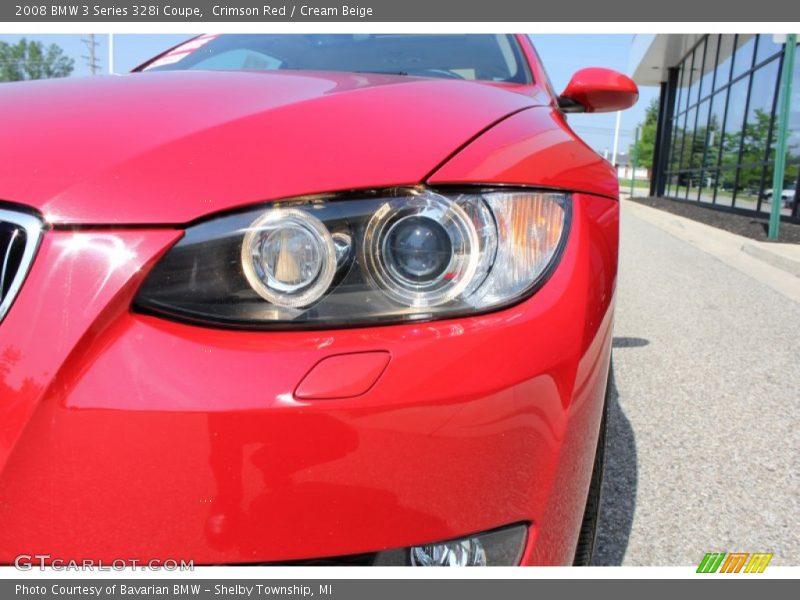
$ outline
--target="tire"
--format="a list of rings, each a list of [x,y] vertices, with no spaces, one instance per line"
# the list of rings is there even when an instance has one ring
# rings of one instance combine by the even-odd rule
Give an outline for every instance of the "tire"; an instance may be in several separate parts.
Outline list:
[[[574,566],[590,566],[594,548],[598,522],[601,497],[607,429],[608,400],[610,393],[613,363],[609,367],[609,373],[606,388],[602,415],[593,469],[586,505],[579,535],[578,542],[573,563]]]

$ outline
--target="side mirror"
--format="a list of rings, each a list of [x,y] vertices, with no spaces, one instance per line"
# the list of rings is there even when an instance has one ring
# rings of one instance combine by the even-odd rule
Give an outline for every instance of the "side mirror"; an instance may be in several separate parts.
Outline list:
[[[559,107],[565,112],[612,112],[626,109],[634,105],[638,99],[638,87],[630,78],[615,71],[603,68],[586,68],[576,72],[558,99]]]

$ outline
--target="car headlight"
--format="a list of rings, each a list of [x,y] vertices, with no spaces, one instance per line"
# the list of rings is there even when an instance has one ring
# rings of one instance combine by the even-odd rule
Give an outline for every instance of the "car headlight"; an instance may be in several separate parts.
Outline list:
[[[218,217],[188,228],[185,235],[156,265],[137,296],[134,306],[147,311],[202,323],[258,328],[303,326],[317,328],[440,318],[474,314],[510,305],[532,294],[552,270],[564,245],[570,217],[570,202],[567,194],[523,189],[484,189],[456,192],[443,192],[416,188],[310,197],[276,202],[235,214]]]

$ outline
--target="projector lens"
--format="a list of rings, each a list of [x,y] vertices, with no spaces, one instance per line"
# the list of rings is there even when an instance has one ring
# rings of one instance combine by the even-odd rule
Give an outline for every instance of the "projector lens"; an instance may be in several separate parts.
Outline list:
[[[448,233],[438,222],[426,217],[410,216],[398,220],[388,231],[384,245],[384,253],[389,270],[398,277],[413,282],[433,281],[444,274],[452,258],[452,246]]]

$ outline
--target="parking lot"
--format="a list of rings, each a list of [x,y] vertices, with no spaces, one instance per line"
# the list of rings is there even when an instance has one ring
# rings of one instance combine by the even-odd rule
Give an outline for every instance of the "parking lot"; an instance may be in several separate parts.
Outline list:
[[[603,502],[595,565],[695,565],[710,551],[773,552],[773,565],[800,565],[800,401],[800,304],[762,282],[769,266],[756,279],[642,218],[626,203],[623,209],[621,255],[614,344],[614,386],[611,399]]]

